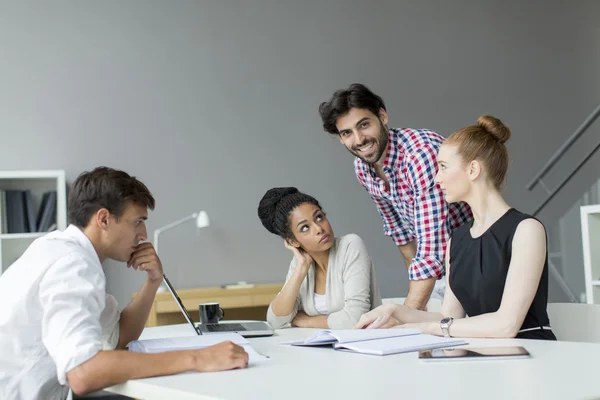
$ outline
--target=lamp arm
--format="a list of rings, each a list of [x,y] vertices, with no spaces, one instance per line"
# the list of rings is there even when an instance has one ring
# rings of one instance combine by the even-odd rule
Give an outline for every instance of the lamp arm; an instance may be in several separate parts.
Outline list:
[[[197,218],[198,214],[197,212],[196,212],[192,214],[179,220],[173,222],[160,228],[155,230],[154,233],[154,247],[157,254],[158,254],[158,238],[160,234],[161,233],[171,229],[183,223],[193,219]]]

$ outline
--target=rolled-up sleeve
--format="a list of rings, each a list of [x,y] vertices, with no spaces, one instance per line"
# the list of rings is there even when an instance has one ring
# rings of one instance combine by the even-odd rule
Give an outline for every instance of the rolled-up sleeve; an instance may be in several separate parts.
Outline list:
[[[105,307],[100,317],[101,333],[102,350],[114,350],[118,345],[120,330],[120,314],[117,301],[112,295],[106,294],[105,301]]]
[[[359,236],[352,234],[346,236],[347,239],[344,262],[344,267],[342,276],[344,295],[344,307],[339,311],[330,314],[328,318],[328,324],[331,329],[348,329],[353,327],[364,313],[368,312],[371,308],[371,274],[372,262],[368,254],[365,244]],[[344,251],[343,248],[338,251]]]
[[[90,359],[103,349],[100,317],[105,307],[105,279],[103,271],[99,265],[92,265],[84,257],[71,254],[56,261],[41,279],[39,297],[43,306],[42,325],[42,340],[49,354],[55,362],[58,381],[63,385],[67,384],[66,377],[67,372]]]
[[[408,171],[409,183],[414,192],[414,210],[413,221],[415,227],[417,251],[408,269],[410,280],[420,280],[434,278],[441,278],[445,273],[443,263],[445,252],[445,246],[449,237],[449,232],[446,219],[448,212],[448,206],[438,185],[434,182],[436,171],[436,150],[430,146],[422,146],[410,159]]]
[[[295,301],[294,305],[293,310],[289,315],[281,316],[277,316],[273,313],[272,308],[272,304],[270,304],[267,313],[267,322],[275,329],[279,329],[284,328],[291,327],[291,322],[297,314],[300,308],[300,295],[298,294]],[[295,258],[293,258],[290,264],[286,279],[284,286],[288,282],[292,275],[296,264]]]

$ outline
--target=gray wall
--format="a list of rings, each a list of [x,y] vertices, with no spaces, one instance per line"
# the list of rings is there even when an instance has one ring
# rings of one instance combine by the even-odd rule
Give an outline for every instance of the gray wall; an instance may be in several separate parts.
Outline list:
[[[513,128],[514,136],[509,145],[512,159],[506,195],[511,204],[528,212],[543,198],[542,192],[527,193],[523,186],[600,100],[598,1],[559,1],[318,1],[240,1],[109,1],[3,2],[0,8],[0,169],[65,169],[70,182],[82,171],[101,164],[123,169],[141,178],[152,189],[158,204],[148,223],[149,231],[202,208],[208,212],[214,225],[196,233],[191,223],[163,236],[160,249],[166,271],[178,288],[208,286],[235,281],[274,282],[283,280],[290,257],[279,239],[265,232],[256,216],[257,203],[265,191],[272,186],[294,185],[320,199],[338,234],[355,232],[364,238],[373,258],[384,297],[405,295],[407,274],[395,245],[383,236],[378,212],[353,175],[352,158],[335,139],[322,132],[316,107],[337,89],[356,81],[367,84],[387,101],[392,126],[426,127],[447,135],[487,112],[501,117]],[[123,304],[143,281],[143,275],[107,261],[108,290]],[[575,199],[563,198],[548,217],[556,219]],[[583,192],[592,177],[575,180]]]

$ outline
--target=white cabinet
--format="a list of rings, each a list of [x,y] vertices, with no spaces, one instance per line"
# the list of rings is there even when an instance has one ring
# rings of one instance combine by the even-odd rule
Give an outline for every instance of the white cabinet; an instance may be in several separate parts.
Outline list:
[[[0,274],[8,268],[25,250],[37,238],[42,236],[48,232],[29,232],[27,228],[22,232],[8,233],[6,220],[8,216],[6,206],[6,192],[27,191],[31,194],[30,203],[35,217],[37,220],[45,193],[56,191],[56,211],[50,228],[64,230],[67,225],[67,208],[65,170],[40,170],[36,171],[0,171],[0,190],[3,194],[4,199],[0,203]]]
[[[594,304],[600,304],[600,205],[590,205],[588,206],[582,206],[580,210],[581,218],[584,266],[585,270],[586,293],[587,303]]]

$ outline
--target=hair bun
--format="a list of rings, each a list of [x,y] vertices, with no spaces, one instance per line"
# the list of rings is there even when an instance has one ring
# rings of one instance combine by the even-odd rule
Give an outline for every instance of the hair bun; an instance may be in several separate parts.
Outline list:
[[[259,219],[265,228],[270,232],[279,235],[274,228],[274,221],[276,217],[276,210],[278,205],[284,197],[298,192],[298,189],[294,187],[283,187],[279,188],[273,188],[267,191],[259,203],[258,212]]]
[[[502,144],[509,140],[511,136],[511,129],[507,126],[499,119],[490,115],[484,115],[479,117],[477,121],[477,125],[489,134],[493,136]]]

